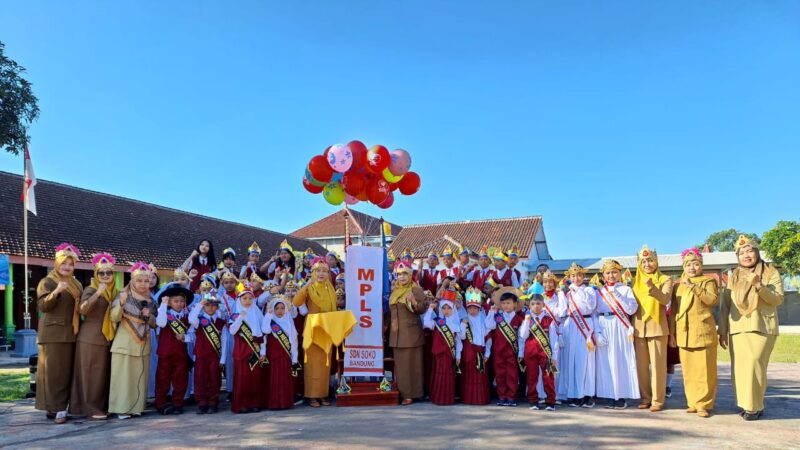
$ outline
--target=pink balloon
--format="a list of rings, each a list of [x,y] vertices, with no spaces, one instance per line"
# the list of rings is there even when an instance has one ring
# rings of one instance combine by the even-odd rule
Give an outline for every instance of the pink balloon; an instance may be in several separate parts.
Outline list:
[[[360,200],[356,197],[346,194],[345,197],[345,202],[346,204],[351,206],[356,204],[360,202]]]
[[[401,149],[397,149],[390,152],[391,161],[389,167],[391,173],[397,176],[401,176],[406,174],[410,170],[411,164],[411,158],[408,152]]]
[[[394,194],[395,193],[391,192],[390,193],[384,201],[377,205],[378,207],[382,209],[386,209],[390,208],[393,204],[394,200]]]
[[[336,173],[344,173],[353,165],[353,155],[350,149],[347,145],[337,144],[332,146],[328,152],[327,159],[329,165]]]

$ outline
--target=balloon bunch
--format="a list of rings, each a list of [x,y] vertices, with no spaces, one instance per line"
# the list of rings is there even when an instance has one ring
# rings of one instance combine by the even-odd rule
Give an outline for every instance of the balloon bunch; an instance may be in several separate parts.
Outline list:
[[[394,192],[398,190],[404,195],[414,195],[420,188],[421,181],[418,174],[409,170],[411,165],[411,157],[407,151],[400,149],[389,151],[385,146],[375,145],[368,149],[362,142],[355,140],[346,144],[338,144],[328,147],[323,154],[312,157],[304,172],[303,187],[312,194],[321,194],[328,203],[334,205],[346,204],[353,205],[365,200],[383,209],[391,207],[394,202]]]

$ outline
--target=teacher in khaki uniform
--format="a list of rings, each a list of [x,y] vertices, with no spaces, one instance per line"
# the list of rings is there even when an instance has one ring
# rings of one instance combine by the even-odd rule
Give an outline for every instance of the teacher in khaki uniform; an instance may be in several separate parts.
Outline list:
[[[698,249],[692,248],[682,252],[683,266],[684,271],[674,296],[673,309],[676,313],[674,327],[683,373],[685,394],[688,407],[686,413],[696,413],[699,417],[708,418],[713,410],[717,388],[717,337],[716,322],[713,315],[713,307],[720,301],[716,279],[703,274],[703,259]]]
[[[402,406],[412,404],[414,399],[423,397],[423,352],[424,338],[421,321],[419,315],[425,311],[424,296],[423,290],[413,281],[411,268],[404,262],[399,262],[395,270],[397,278],[392,288],[389,305],[391,317],[389,335],[389,345],[393,348],[394,362],[394,374],[400,394]]]
[[[36,383],[37,388],[35,406],[39,410],[45,410],[49,419],[54,419],[56,424],[64,424],[67,419],[67,407],[69,402],[73,371],[73,361],[76,337],[79,329],[79,319],[78,304],[83,290],[82,286],[74,277],[74,272],[80,253],[75,247],[67,243],[63,243],[56,248],[54,268],[37,286],[37,308],[41,315],[38,328],[38,353]]]
[[[637,375],[641,399],[640,409],[649,409],[653,412],[661,411],[665,402],[667,363],[667,351],[668,339],[671,347],[675,346],[674,339],[670,339],[670,327],[666,313],[666,309],[671,300],[673,285],[672,279],[659,271],[657,252],[644,245],[637,255],[637,270],[633,286],[633,290],[639,305],[633,320],[634,330],[634,344],[637,367]]]
[[[744,420],[757,420],[763,414],[765,393],[767,388],[767,366],[779,332],[778,316],[776,308],[783,303],[784,297],[782,281],[779,272],[762,260],[756,242],[745,236],[740,236],[735,245],[739,266],[733,271],[721,305],[719,334],[720,344],[723,348],[730,347],[734,387],[738,406],[743,410],[741,414]]]

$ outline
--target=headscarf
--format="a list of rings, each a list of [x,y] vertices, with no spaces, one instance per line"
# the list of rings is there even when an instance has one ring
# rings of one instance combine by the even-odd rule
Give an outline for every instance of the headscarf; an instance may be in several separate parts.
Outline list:
[[[483,313],[483,308],[480,308],[480,312],[473,317],[471,314],[467,314],[467,317],[471,332],[473,340],[471,343],[475,345],[481,346],[485,346],[485,338],[487,334],[485,324],[485,315],[481,313]]]
[[[683,251],[681,254],[683,262],[684,271],[681,277],[684,280],[688,280],[693,284],[698,285],[708,280],[712,280],[714,279],[706,275],[702,275],[690,277],[686,274],[685,268],[688,263],[695,260],[699,261],[702,268],[703,258],[700,252],[697,248],[691,248]],[[681,297],[680,310],[676,317],[682,317],[694,302],[694,293],[692,288],[682,283],[678,286],[677,295]]]
[[[763,283],[767,283],[776,271],[773,267],[765,263],[761,258],[758,248],[753,240],[747,240],[745,236],[741,236],[736,249],[737,257],[740,248],[750,246],[754,248],[758,257],[757,263],[752,267],[745,267],[740,265],[734,269],[729,282],[731,289],[731,297],[734,304],[742,316],[747,316],[757,309],[759,298],[758,294],[749,279],[749,274],[753,274],[758,275]]]
[[[669,277],[661,273],[658,263],[658,258],[655,250],[650,250],[645,244],[639,252],[637,259],[637,270],[632,287],[636,298],[642,310],[642,317],[644,321],[651,319],[657,324],[660,324],[661,316],[659,313],[660,305],[657,299],[649,294],[649,288],[647,284],[647,280],[651,280],[656,287],[660,289]],[[642,267],[642,260],[649,257],[653,258],[656,268],[653,273],[646,273]]]
[[[408,304],[407,295],[413,290],[413,281],[411,278],[411,270],[407,263],[401,261],[396,264],[395,273],[405,272],[409,274],[409,279],[407,283],[401,284],[398,279],[393,286],[390,294],[389,305],[400,304],[404,304],[411,308],[411,305]]]
[[[459,317],[454,302],[450,300],[439,299],[439,304],[437,313],[439,318],[445,319],[446,324],[453,333],[457,333],[461,331],[461,327]],[[452,311],[450,315],[446,317],[443,312],[441,308],[445,305],[449,305]]]
[[[108,304],[104,316],[101,330],[104,336],[109,342],[113,341],[116,334],[116,326],[111,320],[110,316],[111,310],[111,304],[114,300],[119,292],[114,281],[112,281],[101,294]],[[107,269],[113,271],[113,267],[116,261],[112,255],[105,253],[93,255],[92,262],[94,265],[94,275],[90,286],[97,291],[100,283],[98,273],[100,269]]]
[[[319,257],[313,263],[312,268],[311,281],[303,287],[308,290],[308,296],[313,303],[323,312],[329,312],[336,311],[336,297],[335,290],[331,282],[330,277],[325,277],[323,281],[318,281],[317,275],[320,270],[330,270],[328,265],[323,258]]]
[[[66,243],[62,243],[57,247],[54,262],[54,269],[48,273],[47,278],[56,283],[65,282],[67,286],[66,291],[74,298],[74,305],[72,321],[73,331],[75,335],[77,335],[80,323],[79,304],[82,294],[83,288],[74,275],[64,276],[60,274],[60,267],[65,263],[67,259],[71,259],[74,265],[77,264],[80,253],[72,244]]]
[[[281,328],[288,336],[293,346],[297,346],[297,333],[292,316],[292,304],[281,295],[277,295],[271,300],[270,305],[273,311],[271,315],[271,320],[278,324]],[[285,312],[282,318],[274,314],[274,308],[279,303],[285,305]],[[271,323],[266,325],[271,327]]]
[[[235,313],[240,315],[244,311],[246,311],[246,315],[243,321],[247,323],[252,332],[253,336],[257,337],[264,335],[261,328],[263,320],[263,314],[256,304],[255,300],[254,298],[251,306],[245,308],[241,303],[241,295],[237,297]],[[246,291],[244,292],[252,295],[252,291]]]
[[[124,304],[121,301],[119,295],[114,301],[112,308],[118,304],[122,306],[123,314],[121,322],[138,345],[145,345],[146,339],[149,339],[149,334],[148,319],[141,313],[145,308],[149,308],[151,317],[156,315],[156,304],[151,295],[141,299],[134,296],[134,292],[128,286],[127,290],[127,298]],[[131,276],[131,282],[140,277],[146,277],[150,281],[154,272],[153,267],[143,262],[138,262],[133,264],[130,270]]]

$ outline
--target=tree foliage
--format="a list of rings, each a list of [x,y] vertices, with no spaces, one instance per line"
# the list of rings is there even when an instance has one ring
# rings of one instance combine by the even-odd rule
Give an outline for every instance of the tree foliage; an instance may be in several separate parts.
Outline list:
[[[760,238],[756,234],[750,233],[745,233],[732,228],[730,229],[724,230],[713,233],[707,237],[703,244],[702,244],[697,247],[702,249],[705,245],[709,246],[710,251],[734,251],[735,243],[739,235],[743,234],[753,239],[757,242],[760,242]]]
[[[760,246],[766,252],[768,257],[788,275],[795,275],[800,273],[800,222],[796,221],[779,221],[774,228],[764,233]]]
[[[22,77],[26,69],[4,54],[4,44],[0,41],[0,148],[4,147],[8,151],[14,154],[19,154],[27,142],[27,128],[39,115],[38,101],[31,90],[31,83]]]

